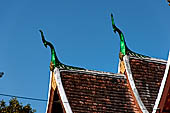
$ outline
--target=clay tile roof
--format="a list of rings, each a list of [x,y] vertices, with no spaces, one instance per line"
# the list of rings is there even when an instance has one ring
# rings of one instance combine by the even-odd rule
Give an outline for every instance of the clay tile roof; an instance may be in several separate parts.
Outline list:
[[[166,66],[166,61],[157,59],[149,58],[143,58],[129,57],[129,62],[131,71],[135,84],[136,87],[140,97],[144,105],[148,111],[150,113],[153,111],[153,108],[155,104],[155,102],[157,98],[159,90],[164,74]]]
[[[159,108],[155,107],[156,100],[157,100],[160,88],[165,72],[167,61],[158,59],[150,58],[141,58],[129,56],[124,56],[125,70],[125,74],[115,74],[107,72],[96,71],[82,70],[77,70],[61,69],[55,68],[54,72],[51,71],[51,81],[50,85],[51,89],[49,91],[49,95],[50,95],[48,104],[47,113],[57,113],[57,108],[60,112],[71,113],[81,113],[85,112],[92,113],[103,112],[107,112],[126,113],[124,112],[136,113],[143,112],[148,113],[152,113],[155,108],[157,109],[153,112],[155,113],[157,112]],[[164,110],[168,109],[170,108],[165,106],[169,104],[169,95],[165,102]],[[57,104],[59,100],[60,104]]]
[[[164,102],[163,113],[170,113],[170,89],[169,87],[168,92],[165,103]]]
[[[54,71],[55,75],[51,73],[50,86],[51,84],[49,91],[49,100],[47,104],[47,113],[69,112],[78,113],[85,113],[83,112],[90,113],[110,112],[123,113],[127,112],[134,113],[138,113],[139,109],[137,108],[135,103],[129,90],[130,90],[125,75],[102,72],[97,71],[77,70],[58,70],[57,68],[58,72]],[[62,105],[57,104],[58,101],[60,101]],[[54,81],[58,84],[56,85],[51,81]],[[61,87],[63,91],[65,92],[61,92]],[[65,96],[65,99],[63,99],[63,96]],[[57,88],[52,88],[52,87],[56,87]],[[61,105],[62,107],[62,111],[61,109]]]
[[[83,72],[62,70],[60,74],[65,92],[72,110],[72,111],[76,113],[85,112],[93,113],[91,112],[118,112],[133,112],[137,111],[137,109],[130,93],[127,84],[127,82],[124,75],[117,75],[109,73],[105,73],[95,72],[94,71],[90,72]]]

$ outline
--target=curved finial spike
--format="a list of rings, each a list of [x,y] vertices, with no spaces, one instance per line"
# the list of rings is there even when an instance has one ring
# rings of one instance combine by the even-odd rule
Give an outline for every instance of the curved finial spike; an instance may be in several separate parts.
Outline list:
[[[125,54],[129,55],[143,58],[147,57],[149,56],[143,56],[145,55],[138,54],[130,50],[127,46],[125,41],[124,36],[120,29],[116,27],[113,16],[113,14],[111,14],[111,17],[113,30],[116,34],[117,31],[120,37],[120,50],[119,57],[122,61],[124,55],[127,55]]]
[[[115,33],[116,33],[116,27],[114,21],[113,14],[111,12],[111,16],[112,26]]]
[[[47,49],[47,42],[46,44],[47,40],[46,42],[45,38],[43,34],[43,31],[41,30],[39,30],[41,34],[42,40],[44,44],[44,45]]]
[[[50,70],[52,70],[53,71],[55,67],[65,69],[78,69],[81,70],[79,69],[84,70],[84,68],[75,67],[66,65],[61,63],[58,59],[56,55],[56,53],[54,47],[50,42],[46,41],[44,36],[42,30],[39,30],[41,34],[42,40],[46,48],[48,45],[51,49],[51,57]]]
[[[127,49],[124,37],[123,33],[117,28],[114,21],[113,14],[111,14],[111,17],[113,30],[116,34],[117,31],[120,37],[120,50],[121,54],[126,55],[126,49]]]
[[[49,46],[51,50],[51,61],[55,68],[56,66],[61,64],[56,55],[56,53],[54,47],[50,42],[46,41],[42,30],[39,30],[41,34],[42,40],[44,44],[44,45],[47,49],[47,46]]]

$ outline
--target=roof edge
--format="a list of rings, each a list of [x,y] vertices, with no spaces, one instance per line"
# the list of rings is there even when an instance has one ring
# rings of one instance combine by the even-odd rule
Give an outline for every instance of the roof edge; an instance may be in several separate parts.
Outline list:
[[[52,75],[52,71],[50,71],[50,77],[48,89],[48,100],[46,106],[46,112],[44,113],[47,113],[50,101],[50,97],[51,89],[51,83]]]
[[[135,84],[132,74],[129,62],[129,56],[125,55],[123,58],[125,65],[125,67],[127,74],[128,77],[127,78],[129,82],[131,88],[137,102],[138,106],[139,106],[141,111],[144,113],[149,113],[142,101],[140,97],[136,87]]]
[[[84,73],[96,75],[104,75],[109,76],[122,77],[126,78],[124,74],[116,73],[107,72],[101,71],[89,70],[85,69],[87,70],[71,70],[63,69],[59,69],[60,72],[66,71],[69,72],[73,72]]]
[[[64,89],[62,83],[59,69],[57,68],[55,68],[54,71],[54,76],[56,80],[57,88],[60,95],[61,101],[63,105],[64,109],[66,113],[72,113],[72,111],[69,103]]]
[[[158,63],[165,64],[167,63],[167,61],[162,59],[152,58],[153,57],[140,58],[132,56],[127,56],[130,58],[138,59],[143,60],[150,62]]]
[[[157,110],[161,101],[161,98],[163,94],[166,83],[166,82],[168,78],[168,74],[170,66],[170,52],[169,50],[169,54],[168,61],[167,62],[165,71],[161,84],[157,98],[155,102],[154,109],[153,107],[153,112],[151,113],[156,113]]]

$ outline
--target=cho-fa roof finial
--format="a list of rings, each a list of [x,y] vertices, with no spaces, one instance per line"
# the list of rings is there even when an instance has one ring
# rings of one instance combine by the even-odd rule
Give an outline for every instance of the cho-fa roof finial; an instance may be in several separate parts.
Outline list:
[[[117,31],[120,37],[120,51],[122,55],[126,55],[126,51],[127,47],[126,44],[123,33],[117,28],[114,22],[113,14],[111,14],[111,17],[113,30],[116,34]]]
[[[128,55],[138,57],[144,58],[149,56],[146,56],[139,54],[136,53],[131,51],[127,46],[125,40],[124,36],[120,29],[118,28],[117,27],[115,24],[113,16],[113,14],[111,14],[111,18],[113,30],[116,34],[117,31],[120,37],[120,52],[119,57],[122,61],[123,60],[123,56]]]
[[[84,69],[83,70],[85,69],[81,68],[69,66],[66,65],[61,63],[57,57],[56,54],[54,47],[50,42],[46,41],[43,33],[42,30],[39,30],[41,34],[42,40],[44,44],[44,45],[47,49],[47,46],[49,46],[51,50],[51,57],[50,70],[53,71],[55,67],[59,68],[60,69],[75,69],[73,70],[78,69],[82,69],[80,70]]]
[[[41,34],[42,40],[43,42],[45,47],[47,48],[47,46],[49,46],[51,50],[51,60],[50,69],[52,70],[55,68],[53,67],[57,67],[61,65],[62,65],[58,59],[56,55],[56,53],[54,47],[50,42],[46,41],[43,33],[42,30],[39,30]]]

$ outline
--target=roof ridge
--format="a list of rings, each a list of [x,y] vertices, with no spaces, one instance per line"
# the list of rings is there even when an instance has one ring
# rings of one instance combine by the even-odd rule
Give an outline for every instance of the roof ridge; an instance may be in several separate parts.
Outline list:
[[[146,58],[141,57],[137,57],[128,55],[129,58],[139,59],[151,62],[159,63],[164,64],[168,63],[167,62],[167,60],[161,59],[150,57],[144,57]]]
[[[90,70],[85,69],[87,70],[73,70],[63,69],[59,69],[61,73],[62,71],[73,72],[84,73],[96,75],[102,75],[111,76],[118,77],[122,77],[126,78],[124,74],[117,73],[107,72],[102,71]]]

